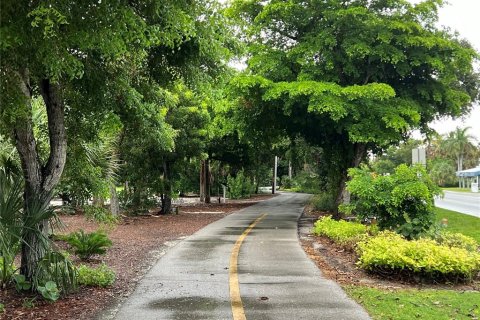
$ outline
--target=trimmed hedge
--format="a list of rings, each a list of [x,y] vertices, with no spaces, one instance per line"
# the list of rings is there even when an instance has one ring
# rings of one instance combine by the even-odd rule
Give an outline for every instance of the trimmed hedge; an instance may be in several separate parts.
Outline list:
[[[334,220],[329,216],[326,216],[319,219],[314,225],[314,234],[322,236],[326,236],[335,242],[341,245],[352,245],[359,241],[362,237],[366,236],[368,231],[368,227],[362,224],[353,222],[349,222],[342,220],[338,221]]]
[[[436,279],[442,278],[468,280],[472,279],[480,269],[480,254],[476,252],[465,249],[452,246],[440,245],[433,240],[428,239],[412,240],[407,240],[403,237],[393,232],[388,231],[384,231],[375,236],[359,242],[357,248],[359,255],[358,265],[367,270],[376,272],[397,274],[403,272],[417,274],[427,278]]]

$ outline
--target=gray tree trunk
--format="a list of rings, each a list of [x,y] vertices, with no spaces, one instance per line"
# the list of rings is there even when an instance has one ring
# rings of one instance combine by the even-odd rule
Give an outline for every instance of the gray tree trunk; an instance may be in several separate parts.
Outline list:
[[[338,210],[338,206],[343,203],[350,203],[350,192],[346,188],[346,183],[348,180],[347,172],[343,172],[339,183],[337,195],[335,203],[335,209],[333,217],[338,220],[343,216]],[[356,143],[354,146],[354,152],[353,157],[350,164],[350,167],[358,167],[364,158],[366,154],[367,149],[366,148],[366,144],[362,143]]]
[[[24,221],[31,221],[29,216],[32,212],[28,209],[35,204],[47,207],[51,199],[53,189],[59,182],[66,160],[66,150],[67,146],[64,121],[64,107],[60,85],[51,83],[48,79],[41,80],[39,84],[40,91],[46,106],[48,122],[48,131],[50,143],[50,153],[46,164],[42,165],[38,154],[36,142],[33,131],[33,122],[31,116],[31,90],[29,74],[27,68],[19,73],[19,86],[25,98],[27,116],[17,119],[14,130],[15,142],[21,161],[25,184],[24,198],[25,202]],[[20,271],[28,280],[32,279],[38,262],[45,254],[45,248],[39,234],[34,232],[25,232],[22,236],[21,265]],[[42,220],[34,227],[47,237],[48,231],[48,220]]]
[[[111,183],[110,186],[110,210],[112,215],[117,216],[118,216],[120,211],[119,204],[118,196],[116,191],[116,187],[114,183]]]

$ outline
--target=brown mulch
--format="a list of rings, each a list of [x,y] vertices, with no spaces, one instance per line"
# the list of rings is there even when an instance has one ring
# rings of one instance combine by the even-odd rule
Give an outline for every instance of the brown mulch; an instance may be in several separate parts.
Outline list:
[[[389,279],[373,273],[369,273],[358,267],[356,263],[358,257],[352,248],[345,248],[336,244],[328,238],[309,234],[301,234],[301,245],[308,256],[314,261],[324,277],[335,281],[343,286],[354,285],[359,285],[385,289],[446,289],[462,291],[476,290],[480,290],[480,282],[476,280],[470,283],[423,283],[412,279],[404,280],[393,277]],[[313,211],[307,207],[305,211],[304,215],[308,217],[320,217],[329,213]]]
[[[19,294],[12,288],[5,290],[0,290],[0,303],[5,304],[5,312],[0,315],[0,319],[46,319],[50,320],[81,319],[93,319],[103,310],[109,307],[119,299],[127,297],[134,289],[136,284],[155,262],[159,256],[159,249],[165,249],[166,243],[192,234],[207,225],[233,212],[252,205],[271,197],[271,195],[259,195],[246,200],[232,200],[225,204],[214,203],[208,204],[192,204],[179,207],[179,214],[160,216],[151,215],[132,217],[124,217],[121,223],[107,232],[114,245],[104,255],[87,264],[94,265],[104,262],[116,272],[116,282],[110,288],[82,287],[76,292],[54,303],[49,303],[40,298],[35,299],[33,307],[22,306],[32,295]],[[63,234],[82,229],[89,232],[99,229],[98,224],[86,220],[81,214],[71,216],[61,216],[61,220],[65,225],[65,229],[58,233]],[[65,243],[58,243],[59,247],[64,247]]]

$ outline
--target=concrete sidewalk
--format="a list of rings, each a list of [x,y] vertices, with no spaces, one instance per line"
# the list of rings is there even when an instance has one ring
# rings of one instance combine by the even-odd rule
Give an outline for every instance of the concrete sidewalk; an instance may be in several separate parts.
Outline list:
[[[115,318],[119,320],[144,319],[210,319],[214,320],[233,319],[229,286],[232,281],[230,271],[232,249],[240,236],[248,226],[260,216],[266,213],[265,218],[258,223],[245,238],[241,245],[238,260],[238,275],[240,294],[246,319],[294,320],[299,319],[370,319],[364,310],[357,304],[347,297],[337,284],[321,277],[319,270],[306,255],[298,242],[297,229],[297,220],[309,195],[286,193],[237,212],[213,223],[169,249],[165,254],[140,282],[134,292],[121,307]]]

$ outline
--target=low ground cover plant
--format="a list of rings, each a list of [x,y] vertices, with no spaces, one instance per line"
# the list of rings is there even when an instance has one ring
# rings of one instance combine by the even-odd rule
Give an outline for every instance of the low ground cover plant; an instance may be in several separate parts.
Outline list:
[[[80,285],[95,286],[106,287],[112,285],[115,281],[116,276],[115,272],[106,265],[107,264],[102,263],[101,265],[95,268],[92,268],[88,266],[83,264],[78,267],[78,281]]]
[[[475,251],[470,251],[464,248],[439,244],[433,240],[429,239],[409,240],[394,232],[384,231],[375,236],[359,242],[357,246],[357,251],[359,255],[358,265],[367,270],[384,274],[396,274],[417,275],[427,279],[457,281],[471,280],[480,270],[480,254]]]
[[[454,247],[461,248],[465,249],[469,251],[476,251],[479,245],[475,239],[471,237],[464,235],[460,233],[455,233],[446,231],[442,231],[438,233],[438,234],[434,236],[434,239],[438,244],[450,247]]]
[[[468,281],[475,277],[480,270],[480,254],[478,250],[478,243],[472,238],[459,233],[453,233],[442,230],[436,233],[430,238],[408,239],[399,234],[392,231],[383,231],[379,233],[375,226],[367,226],[357,222],[337,221],[328,216],[319,219],[314,225],[314,234],[328,237],[336,243],[348,249],[354,248],[358,256],[358,265],[368,271],[385,275],[407,277],[430,281]]]
[[[361,239],[367,235],[370,228],[360,223],[354,222],[350,222],[342,220],[338,221],[334,220],[329,216],[326,216],[319,219],[314,225],[314,232],[316,235],[325,236],[329,238],[340,245],[344,245],[348,246],[353,245]]]
[[[43,297],[45,299],[48,301],[54,302],[54,301],[58,300],[60,296],[60,292],[58,288],[56,283],[52,281],[47,281],[44,285],[40,286],[37,288],[39,292]]]

